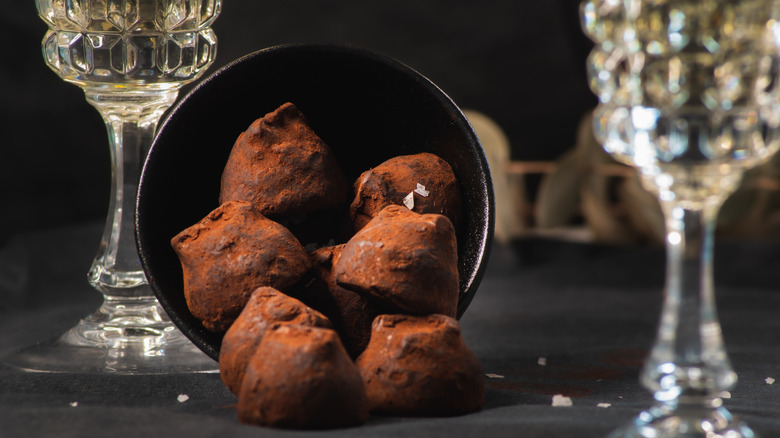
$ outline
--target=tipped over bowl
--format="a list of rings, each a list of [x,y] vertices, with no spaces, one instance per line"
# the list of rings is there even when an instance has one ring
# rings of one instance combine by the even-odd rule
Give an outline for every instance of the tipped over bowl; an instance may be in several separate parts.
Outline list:
[[[328,144],[349,181],[353,181],[363,172],[395,156],[431,152],[447,161],[458,179],[463,203],[463,219],[458,231],[459,317],[464,313],[475,294],[486,266],[493,233],[494,202],[488,164],[476,134],[459,108],[441,89],[415,70],[391,58],[368,50],[347,46],[302,44],[278,46],[258,51],[241,58],[215,72],[189,92],[168,114],[162,123],[145,163],[139,186],[136,213],[136,238],[141,261],[152,290],[175,325],[201,349],[214,359],[218,358],[222,334],[208,331],[190,312],[185,301],[181,265],[171,245],[171,238],[199,221],[218,206],[221,176],[236,138],[255,120],[286,102],[293,102],[305,115],[312,129]]]

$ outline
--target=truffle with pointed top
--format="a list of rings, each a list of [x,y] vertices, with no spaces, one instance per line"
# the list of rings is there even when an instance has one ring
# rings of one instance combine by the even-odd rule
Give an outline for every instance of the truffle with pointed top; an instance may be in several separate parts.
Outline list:
[[[221,332],[227,330],[239,314],[255,290],[261,286],[271,286],[282,291],[291,287],[302,278],[312,265],[309,255],[288,229],[258,213],[248,202],[232,201],[221,205],[196,224],[182,231],[171,239],[171,244],[178,256],[182,267],[185,299],[190,312],[210,331]]]
[[[349,185],[331,149],[309,126],[305,117],[293,103],[288,102],[255,121],[237,139],[232,149],[222,175],[219,202],[223,203],[232,200],[251,202],[261,214],[274,219],[334,208],[348,201]]]
[[[418,317],[406,315],[380,315],[374,320],[370,344],[356,362],[365,383],[369,403],[372,412],[396,415],[423,416],[453,416],[479,411],[484,403],[484,384],[482,368],[477,358],[464,342],[458,321],[440,314]]]
[[[288,324],[276,324],[268,328],[247,366],[238,398],[237,412],[240,422],[281,428],[304,429],[322,429],[355,426],[364,423],[368,417],[368,407],[364,385],[357,367],[347,354],[334,330],[322,328]]]
[[[253,292],[248,302],[235,321],[224,335],[219,354],[219,363],[220,375],[223,382],[234,394],[238,395],[246,368],[250,358],[262,339],[268,327],[276,323],[283,323],[330,328],[332,324],[325,316],[296,299],[289,296],[271,287],[261,287]]]
[[[418,214],[402,206],[389,205],[345,244],[340,256],[334,263],[333,272],[336,283],[343,288],[359,293],[373,301],[387,313],[404,313],[423,315],[436,313],[456,317],[459,290],[457,245],[455,231],[449,218],[438,214]]]

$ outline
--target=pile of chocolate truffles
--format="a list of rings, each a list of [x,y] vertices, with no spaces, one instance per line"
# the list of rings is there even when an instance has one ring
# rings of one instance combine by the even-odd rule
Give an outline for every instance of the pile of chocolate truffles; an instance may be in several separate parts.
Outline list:
[[[463,340],[456,316],[459,293],[456,230],[461,224],[461,196],[452,168],[441,158],[428,152],[392,158],[362,173],[351,188],[330,148],[309,126],[303,114],[291,103],[286,103],[253,123],[236,140],[223,172],[218,206],[199,222],[180,232],[170,241],[182,264],[185,300],[192,314],[210,331],[225,332],[219,356],[220,374],[225,385],[238,397],[237,411],[240,422],[267,426],[302,429],[349,427],[366,422],[370,412],[408,416],[452,416],[481,410],[484,399],[484,381],[479,361]]]

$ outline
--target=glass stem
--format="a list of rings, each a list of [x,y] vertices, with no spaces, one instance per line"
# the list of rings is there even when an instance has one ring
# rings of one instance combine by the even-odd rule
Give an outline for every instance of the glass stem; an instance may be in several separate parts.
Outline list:
[[[154,296],[147,284],[136,249],[134,234],[135,199],[144,158],[151,144],[158,122],[163,114],[176,100],[179,89],[163,90],[119,90],[89,89],[85,90],[87,101],[99,111],[106,124],[110,145],[112,172],[111,195],[108,214],[103,236],[89,274],[89,283],[103,294],[107,300],[123,300],[127,301],[154,300]]]
[[[719,405],[719,394],[736,384],[736,375],[732,369],[727,356],[716,311],[713,283],[713,252],[714,230],[718,211],[722,203],[721,199],[708,203],[694,203],[675,201],[662,202],[667,231],[666,245],[667,255],[666,278],[663,308],[656,341],[641,377],[642,383],[653,392],[656,399],[662,402],[689,404]]]

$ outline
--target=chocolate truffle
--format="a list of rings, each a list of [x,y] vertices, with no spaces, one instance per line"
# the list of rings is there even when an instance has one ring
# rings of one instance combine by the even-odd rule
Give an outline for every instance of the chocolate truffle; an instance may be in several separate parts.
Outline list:
[[[250,360],[245,373],[238,399],[237,411],[239,420],[246,423],[283,428],[308,429],[321,429],[354,426],[364,423],[368,417],[368,406],[363,382],[355,364],[349,357],[343,347],[336,332],[329,329],[288,324],[276,324],[268,328]]]
[[[182,231],[172,239],[171,243],[182,264],[185,300],[191,312],[209,330],[218,332],[227,330],[243,308],[252,293],[260,286],[270,286],[282,291],[298,282],[311,267],[311,260],[307,252],[287,229],[257,212],[248,202],[226,202],[210,213],[198,223]]]
[[[460,221],[462,205],[461,195],[456,177],[448,163],[436,155],[426,152],[417,154],[394,157],[367,171],[363,172],[354,183],[355,196],[350,207],[350,216],[355,231],[360,230],[387,205],[406,205],[404,199],[408,197],[412,200],[406,200],[411,210],[420,213],[432,213],[446,215],[457,229]]]
[[[327,316],[340,336],[343,344],[350,356],[354,359],[363,351],[369,342],[372,323],[378,312],[369,300],[357,293],[346,289],[337,284],[332,274],[332,268],[342,252],[344,244],[319,248],[310,253],[315,267],[310,272],[311,277],[304,280],[302,286],[291,291],[289,293]]]
[[[285,103],[274,111],[253,122],[246,131],[240,134],[232,149],[222,175],[220,197],[220,203],[232,200],[251,202],[261,214],[273,219],[285,216],[298,215],[330,208],[346,202],[349,195],[349,185],[329,147],[309,126],[303,114],[291,103]]]
[[[480,410],[484,402],[484,383],[482,371],[479,361],[462,339],[460,327],[456,320],[442,315],[432,315],[421,317],[405,315],[380,315],[374,320],[370,344],[356,362],[363,378],[372,412],[396,415],[421,416],[451,416],[464,414]]]
[[[331,324],[325,316],[294,298],[288,296],[271,287],[261,287],[253,292],[248,302],[238,317],[224,335],[219,354],[219,365],[221,378],[223,382],[234,394],[238,395],[246,367],[249,360],[268,327],[275,323],[285,323],[330,328]]]
[[[338,285],[374,300],[388,313],[407,313],[421,315],[436,313],[456,317],[459,290],[457,260],[457,248],[455,232],[450,220],[440,214],[418,214],[402,206],[391,205],[386,207],[360,231],[345,244],[340,256],[333,265],[333,275]]]

